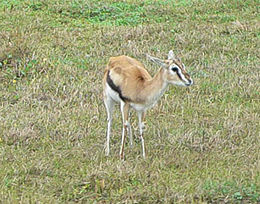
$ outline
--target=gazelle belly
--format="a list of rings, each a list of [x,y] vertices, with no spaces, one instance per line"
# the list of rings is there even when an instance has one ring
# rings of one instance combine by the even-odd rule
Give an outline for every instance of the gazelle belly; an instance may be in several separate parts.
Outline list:
[[[149,109],[155,105],[155,103],[145,104],[130,103],[131,107],[137,111],[139,112],[143,112],[147,110],[148,109]]]

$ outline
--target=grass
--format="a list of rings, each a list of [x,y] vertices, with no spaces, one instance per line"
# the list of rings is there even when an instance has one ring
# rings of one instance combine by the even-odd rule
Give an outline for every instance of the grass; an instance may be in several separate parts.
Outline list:
[[[260,111],[259,85],[259,47],[260,41],[259,6],[255,0],[206,1],[200,0],[160,0],[92,1],[83,0],[65,1],[3,0],[0,4],[0,174],[0,200],[4,203],[26,203],[30,202],[51,203],[85,202],[90,203],[227,203],[260,203],[260,133],[259,115]],[[119,160],[119,152],[121,128],[120,112],[116,110],[111,143],[111,155],[105,158],[104,151],[106,124],[106,115],[102,100],[102,88],[101,84],[104,68],[110,56],[125,54],[136,58],[144,63],[153,75],[159,68],[151,65],[144,58],[147,53],[164,59],[171,48],[181,57],[195,82],[194,86],[187,88],[171,87],[156,106],[148,112],[146,120],[147,128],[145,135],[148,159],[141,159],[141,145],[137,141],[132,149],[127,145],[125,150],[126,158],[123,162]],[[132,117],[133,127],[137,127],[135,113]]]

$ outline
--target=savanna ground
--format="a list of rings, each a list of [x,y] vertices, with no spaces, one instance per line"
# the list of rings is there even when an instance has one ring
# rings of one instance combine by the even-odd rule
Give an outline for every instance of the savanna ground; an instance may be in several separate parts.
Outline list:
[[[131,0],[122,1],[110,0],[101,1],[75,0],[39,0],[1,0],[0,6],[0,202],[5,203],[62,203],[66,202],[137,203],[204,203],[255,203],[260,202],[260,123],[259,116],[260,112],[259,81],[260,77],[259,56],[260,34],[259,2],[255,0],[218,0],[214,1],[198,0],[147,0],[143,1]],[[171,48],[182,59],[195,82],[194,86],[188,88],[170,87],[158,104],[147,113],[145,139],[148,158],[142,160],[140,143],[137,139],[133,148],[127,145],[125,151],[126,161],[119,160],[119,149],[121,140],[121,115],[118,109],[115,113],[111,142],[111,156],[105,157],[104,150],[106,127],[106,114],[102,99],[102,87],[101,83],[104,69],[109,57],[124,54],[134,57],[143,62],[153,76],[159,68],[149,63],[145,57],[146,52],[163,59]],[[137,127],[136,114],[132,113],[132,127]]]

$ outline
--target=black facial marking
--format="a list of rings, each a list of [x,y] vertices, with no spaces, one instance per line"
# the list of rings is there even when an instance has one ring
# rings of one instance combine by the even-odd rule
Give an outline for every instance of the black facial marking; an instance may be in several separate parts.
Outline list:
[[[111,71],[108,71],[107,75],[107,79],[106,79],[108,84],[112,90],[113,90],[118,93],[120,98],[125,102],[128,101],[130,101],[130,99],[126,97],[123,96],[121,90],[119,86],[116,86],[110,77],[109,72]]]
[[[183,80],[181,76],[180,71],[178,67],[175,66],[170,69],[175,72],[180,79],[180,80],[184,81]]]
[[[178,70],[176,73],[181,80],[183,81],[183,80]]]
[[[175,72],[178,72],[178,68],[177,67],[173,67],[171,70]]]

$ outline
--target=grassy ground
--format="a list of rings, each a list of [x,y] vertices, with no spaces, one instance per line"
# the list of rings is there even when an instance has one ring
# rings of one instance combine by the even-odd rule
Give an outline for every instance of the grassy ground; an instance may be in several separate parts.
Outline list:
[[[0,201],[7,203],[105,202],[103,203],[189,203],[196,202],[221,203],[230,202],[255,203],[260,202],[260,104],[259,89],[260,74],[259,59],[260,31],[259,5],[256,0],[218,0],[214,1],[194,0],[147,0],[143,1],[131,0],[122,1],[52,0],[2,0],[0,4]],[[111,155],[105,158],[104,151],[106,124],[106,115],[102,100],[102,89],[101,82],[104,68],[110,56],[125,54],[136,58],[144,63],[151,74],[157,73],[158,67],[150,65],[144,57],[147,53],[164,59],[171,48],[182,58],[196,84],[189,88],[170,87],[157,106],[148,112],[146,121],[147,125],[145,136],[148,156],[146,160],[142,160],[140,143],[136,142],[133,148],[125,147],[126,160],[122,162],[119,158],[121,127],[120,113],[116,110],[111,144]],[[132,125],[137,128],[136,116],[133,112]]]

